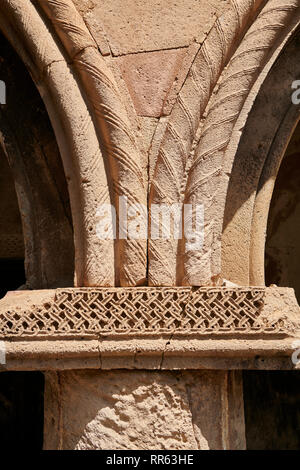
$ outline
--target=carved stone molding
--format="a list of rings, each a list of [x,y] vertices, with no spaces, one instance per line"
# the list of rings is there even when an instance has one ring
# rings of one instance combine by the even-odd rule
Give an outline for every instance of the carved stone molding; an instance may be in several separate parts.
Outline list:
[[[223,184],[226,188],[226,201],[223,219],[222,250],[222,274],[224,278],[241,285],[265,285],[265,245],[270,206],[274,188],[280,166],[283,161],[288,144],[296,128],[300,115],[300,106],[292,103],[291,96],[291,85],[293,78],[300,75],[299,28],[292,36],[268,73],[260,77],[249,96],[233,132],[234,139],[231,139],[231,146],[226,153],[227,163],[224,162],[224,173],[230,172],[230,180]],[[276,107],[270,103],[272,96],[276,96]],[[270,113],[273,113],[273,118],[269,119]],[[237,130],[243,128],[242,134]],[[267,125],[260,124],[267,121]],[[235,162],[232,167],[232,158]],[[246,177],[251,173],[251,178]]]
[[[217,21],[199,50],[171,113],[160,148],[150,194],[150,203],[187,203],[204,205],[207,223],[203,248],[201,252],[185,250],[184,243],[175,240],[149,241],[149,284],[154,285],[208,285],[218,280],[221,272],[220,243],[228,177],[232,163],[228,164],[226,153],[233,140],[233,133],[235,125],[254,84],[262,73],[266,65],[273,62],[288,39],[299,23],[299,2],[294,0],[270,0],[266,2],[232,2],[231,8]],[[231,151],[230,159],[234,159],[235,151]],[[237,135],[243,126],[239,123]]]
[[[81,285],[109,284],[114,282],[114,272],[109,272],[109,282],[103,270],[103,256],[113,260],[113,240],[109,242],[102,250],[94,233],[89,230],[90,225],[94,223],[94,209],[102,200],[103,191],[108,192],[108,185],[104,175],[104,164],[95,127],[87,105],[73,73],[53,35],[32,3],[27,0],[3,0],[0,5],[0,27],[1,31],[11,43],[30,71],[32,77],[44,100],[54,130],[61,155],[68,184],[73,220],[75,248],[75,281]],[[90,179],[85,178],[90,173]],[[95,169],[91,174],[90,168]]]
[[[80,79],[88,98],[88,106],[96,124],[96,131],[100,138],[99,143],[105,160],[108,156],[108,169],[103,169],[103,174],[99,173],[100,180],[112,180],[109,196],[108,186],[99,194],[99,203],[113,203],[118,213],[119,208],[118,196],[126,196],[131,205],[142,204],[147,205],[147,187],[142,171],[140,154],[134,138],[134,134],[116,82],[113,73],[99,52],[96,44],[79,13],[71,0],[47,1],[35,0],[47,15],[62,43]],[[147,262],[146,253],[146,240],[135,240],[126,239],[117,241],[117,251],[116,260],[120,279],[116,279],[117,285],[126,286],[133,286],[145,283]],[[100,275],[97,283],[87,281],[84,285],[113,285],[115,280],[105,274],[102,280]],[[90,168],[86,173],[85,178],[90,181],[94,178],[96,162],[92,160]],[[102,263],[106,253],[103,253],[102,261],[97,268],[106,267],[111,268],[111,264]],[[98,247],[107,244],[106,240],[93,241]],[[99,183],[93,187],[94,193],[98,195],[99,191]],[[95,238],[95,224],[91,223],[92,232]],[[94,250],[94,256],[97,257],[97,250]],[[100,157],[98,152],[96,159]]]
[[[87,286],[132,285],[145,283],[146,273],[146,241],[132,240],[119,240],[115,251],[114,240],[100,240],[96,235],[97,209],[99,205],[112,203],[118,208],[117,200],[119,195],[128,196],[128,201],[132,204],[141,203],[146,204],[147,198],[146,184],[141,168],[139,152],[135,142],[135,138],[114,76],[99,52],[96,44],[74,6],[71,0],[57,2],[41,2],[41,9],[37,1],[19,0],[3,0],[0,5],[0,29],[20,55],[25,64],[29,69],[33,79],[43,98],[53,126],[60,150],[69,188],[73,220],[76,256],[75,261],[75,284]],[[49,15],[50,24],[41,12],[43,7]],[[109,263],[103,263],[104,259],[113,260]]]
[[[186,200],[195,204],[203,203],[206,208],[206,216],[211,222],[207,230],[203,250],[208,255],[204,257],[198,252],[193,253],[186,251],[184,265],[186,279],[183,284],[187,283],[192,285],[202,284],[205,280],[218,275],[221,271],[221,237],[228,184],[236,157],[239,140],[243,132],[249,111],[258,93],[261,83],[266,77],[281,52],[300,24],[300,15],[299,2],[292,0],[281,2],[277,0],[269,0],[249,29],[220,77],[217,88],[211,98],[206,110],[207,115],[201,131],[201,135],[195,151],[193,163],[190,169],[186,190]]]
[[[180,334],[214,335],[225,334],[257,334],[266,333],[287,334],[297,329],[296,311],[300,309],[296,306],[294,310],[286,312],[285,298],[288,291],[284,289],[277,289],[273,296],[277,302],[277,308],[284,308],[274,315],[265,315],[270,309],[269,303],[270,297],[267,288],[148,288],[144,288],[95,288],[59,289],[52,291],[36,291],[36,295],[26,291],[11,293],[0,304],[0,337],[4,338],[51,337],[49,338],[107,335],[125,336],[157,335],[173,333]],[[10,302],[12,294],[15,298]]]
[[[169,355],[172,359],[169,368],[206,367],[220,368],[227,367],[248,367],[244,360],[260,355],[285,357],[292,352],[292,342],[300,330],[300,311],[292,289],[284,288],[243,287],[235,288],[142,288],[75,288],[38,291],[18,291],[9,293],[0,302],[0,338],[7,344],[8,368],[28,368],[103,367],[103,358],[110,358],[105,367],[140,367],[159,368]],[[145,358],[138,366],[136,362],[138,357]]]
[[[184,201],[187,175],[191,164],[196,137],[199,133],[199,127],[212,93],[224,68],[230,59],[234,51],[234,44],[238,43],[264,3],[263,0],[240,0],[229,3],[228,9],[222,17],[218,18],[201,46],[189,71],[184,84],[173,107],[158,153],[156,166],[150,192],[150,203],[179,203]],[[182,284],[183,272],[177,272],[181,267],[181,261],[176,263],[176,257],[181,256],[182,250],[178,250],[178,241],[170,240],[151,240],[149,244],[149,284],[154,285],[175,285]],[[203,174],[199,179],[199,185],[203,178]]]

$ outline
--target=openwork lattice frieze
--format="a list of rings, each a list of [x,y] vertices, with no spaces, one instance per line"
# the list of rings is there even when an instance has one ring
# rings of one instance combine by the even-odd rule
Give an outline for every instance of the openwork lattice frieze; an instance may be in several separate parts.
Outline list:
[[[30,292],[18,292],[11,305],[8,296],[0,302],[0,335],[5,338],[33,336],[52,337],[79,337],[106,335],[152,335],[173,333],[180,334],[220,334],[283,333],[290,330],[293,323],[283,311],[275,315],[264,314],[265,307],[266,289],[262,288],[152,288],[106,288],[58,289],[54,291],[36,291],[44,294],[42,300],[30,300]]]

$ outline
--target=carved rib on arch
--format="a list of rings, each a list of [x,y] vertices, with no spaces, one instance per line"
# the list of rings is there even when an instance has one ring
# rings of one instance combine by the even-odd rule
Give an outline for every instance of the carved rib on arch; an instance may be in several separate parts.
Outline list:
[[[191,67],[184,85],[179,94],[170,116],[159,152],[154,176],[150,191],[150,204],[166,203],[168,204],[184,202],[186,175],[193,152],[193,145],[202,118],[212,92],[224,67],[232,56],[235,45],[242,36],[262,5],[267,0],[232,0],[229,9],[222,17],[218,18],[199,51]],[[149,247],[149,285],[180,285],[182,281],[182,257],[181,248],[176,240],[150,240]]]
[[[82,18],[77,11],[71,0],[35,0],[47,15],[55,29],[77,71],[86,94],[95,123],[104,157],[108,155],[108,174],[112,180],[111,193],[117,212],[119,207],[119,196],[126,196],[130,205],[135,206],[140,203],[147,207],[147,191],[142,172],[139,150],[136,145],[127,114],[119,93],[113,74],[100,54],[97,47]],[[117,271],[116,282],[122,286],[133,286],[145,283],[147,258],[146,254],[147,246],[146,240],[118,240],[117,245]],[[87,173],[88,178],[92,177],[91,171]]]
[[[0,27],[2,31],[22,58],[43,98],[53,126],[63,162],[69,189],[73,221],[75,244],[75,284],[79,286],[109,286],[114,284],[115,275],[114,270],[114,247],[112,240],[100,242],[95,236],[93,229],[95,224],[94,215],[89,210],[102,201],[110,202],[106,174],[96,132],[91,117],[74,76],[49,30],[30,1],[26,0],[0,0]],[[111,259],[110,265],[103,263],[103,259]]]
[[[107,286],[115,284],[119,277],[121,285],[133,285],[144,281],[146,273],[146,242],[119,242],[116,259],[113,240],[99,240],[96,235],[96,210],[100,203],[116,205],[116,195],[108,184],[107,173],[113,181],[111,186],[118,187],[118,181],[125,190],[119,192],[123,195],[127,195],[130,203],[146,203],[146,193],[140,167],[139,157],[125,111],[112,75],[97,50],[95,43],[71,1],[41,2],[42,7],[48,7],[50,12],[59,16],[52,16],[57,30],[63,40],[65,51],[74,62],[81,78],[94,116],[93,120],[82,95],[75,76],[62,55],[54,38],[31,2],[27,0],[3,0],[0,5],[0,19],[3,32],[18,50],[33,76],[35,82],[43,97],[56,134],[68,180],[74,225],[76,258],[75,262],[76,284],[83,286]],[[100,139],[103,145],[102,151],[110,156],[109,165],[105,164],[99,144]],[[116,275],[115,265],[121,266],[120,273]]]
[[[185,253],[183,284],[192,285],[203,285],[211,283],[212,278],[219,276],[221,271],[221,236],[228,181],[241,133],[241,129],[255,98],[255,94],[250,100],[249,107],[243,108],[255,82],[259,80],[263,80],[267,72],[278,56],[290,35],[300,23],[300,5],[298,0],[270,0],[266,5],[248,31],[225,71],[220,82],[216,93],[209,104],[207,114],[189,174],[186,192],[186,202],[194,204],[200,203],[204,205],[206,217],[211,227],[205,227],[204,236],[205,243],[203,252],[193,252]],[[235,130],[239,115],[243,118]]]

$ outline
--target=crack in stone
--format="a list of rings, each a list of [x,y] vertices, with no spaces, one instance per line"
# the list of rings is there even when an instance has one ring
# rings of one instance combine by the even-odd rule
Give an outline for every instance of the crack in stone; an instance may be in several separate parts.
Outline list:
[[[167,341],[166,342],[164,348],[162,352],[161,360],[159,368],[159,370],[162,370],[163,363],[165,356],[166,349],[169,344],[170,344],[173,337],[175,333],[175,330],[174,330]]]
[[[183,45],[181,46],[173,47],[169,47],[156,49],[146,50],[142,50],[130,52],[122,53],[113,53],[112,51],[112,57],[116,58],[118,57],[122,57],[130,55],[144,54],[148,53],[159,52],[174,50],[182,49],[186,49],[190,46],[188,45]]]
[[[41,71],[41,75],[43,78],[45,74],[49,73],[49,69],[51,69],[52,65],[56,63],[66,63],[67,65],[71,65],[71,62],[68,61],[64,59],[55,59],[44,66]]]

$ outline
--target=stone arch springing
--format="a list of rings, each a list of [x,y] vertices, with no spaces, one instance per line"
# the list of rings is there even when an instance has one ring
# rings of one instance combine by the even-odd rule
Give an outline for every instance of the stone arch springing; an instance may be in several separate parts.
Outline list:
[[[10,237],[23,246],[23,251],[16,246],[15,252],[12,251],[10,258],[24,258],[24,245],[27,288],[34,289],[73,285],[74,271],[74,250],[72,220],[66,181],[55,137],[43,102],[23,63],[5,38],[1,34],[0,41],[0,74],[7,87],[7,101],[0,108],[0,136],[1,158],[8,161],[9,167],[3,162],[3,168],[13,176],[10,185],[15,186],[21,216],[23,231],[17,223],[17,216],[6,212],[6,217],[14,220],[16,224],[15,235],[13,228],[9,231],[7,243],[8,249],[10,245]],[[1,198],[10,198],[9,194],[2,193],[5,188],[1,188]],[[2,218],[1,233],[5,233],[5,220]],[[12,186],[9,191],[13,196],[14,190]],[[14,212],[19,210],[13,205]]]
[[[296,30],[267,74],[262,75],[262,81],[256,89],[256,94],[252,99],[252,106],[244,126],[243,133],[234,160],[227,193],[224,218],[222,245],[222,273],[225,278],[238,284],[265,285],[265,241],[270,203],[277,174],[287,146],[299,120],[300,114],[299,106],[292,103],[292,82],[300,77],[299,60],[299,32],[297,28]]]
[[[298,21],[299,12],[298,3],[292,0],[282,2],[271,0],[267,2],[232,2],[232,9],[216,22],[200,49],[170,115],[160,149],[150,194],[150,202],[178,203],[183,202],[194,204],[202,203],[206,209],[206,240],[203,251],[186,253],[184,244],[171,241],[150,243],[149,260],[149,274],[150,284],[159,285],[163,278],[164,285],[203,285],[220,282],[221,258],[220,254],[222,222],[230,166],[228,162],[235,154],[235,125],[254,84],[273,54],[277,54]],[[204,81],[206,89],[201,88],[202,76],[207,77]],[[232,97],[226,87],[236,90]],[[165,266],[167,266],[169,274],[167,280]],[[161,281],[157,275],[162,272]],[[210,57],[210,47],[213,53]]]
[[[96,233],[97,210],[98,204],[111,203],[118,207],[116,203],[118,195],[128,195],[128,199],[142,204],[146,199],[146,192],[142,178],[138,153],[116,85],[91,36],[72,3],[68,0],[57,2],[41,2],[40,7],[36,1],[34,5],[26,0],[4,0],[0,6],[0,28],[16,49],[28,68],[45,102],[55,133],[60,150],[68,183],[73,217],[75,244],[75,285],[92,286],[133,285],[144,282],[146,273],[146,243],[127,243],[127,241],[99,240]],[[109,164],[105,163],[103,152],[109,154]],[[45,10],[50,19],[45,18],[41,8],[48,6]],[[49,29],[49,19],[53,26],[53,30]],[[71,31],[65,28],[66,24],[70,25]],[[128,155],[128,148],[133,150]]]
[[[215,22],[203,44],[201,45],[171,112],[160,147],[155,170],[150,190],[150,204],[164,204],[183,203],[185,196],[187,175],[193,158],[193,152],[199,138],[203,118],[212,93],[216,86],[223,69],[227,64],[243,36],[266,1],[258,0],[234,0],[225,14]],[[182,285],[184,276],[183,269],[183,249],[180,243],[174,240],[159,240],[149,242],[149,285]],[[187,279],[186,284],[191,283]]]
[[[300,176],[299,145],[300,127],[298,123],[284,153],[279,169],[277,173],[268,213],[268,219],[266,232],[265,255],[265,285],[275,284],[279,286],[293,287],[299,304],[300,296],[300,288],[299,284],[300,276],[299,268],[300,248],[299,240],[300,238]]]
[[[0,13],[0,27],[3,33],[10,42],[25,64],[44,101],[54,130],[64,166],[70,197],[74,230],[75,252],[75,283],[83,284],[88,276],[87,257],[90,239],[86,240],[85,233],[87,229],[82,213],[86,198],[85,189],[80,183],[80,174],[84,169],[85,164],[84,155],[91,155],[97,151],[98,143],[85,103],[82,99],[75,80],[62,54],[49,31],[35,9],[31,2],[18,0],[1,2]],[[84,131],[82,121],[82,117],[86,117]],[[75,114],[73,104],[75,99],[77,106]],[[85,146],[82,137],[83,133],[86,139]]]

